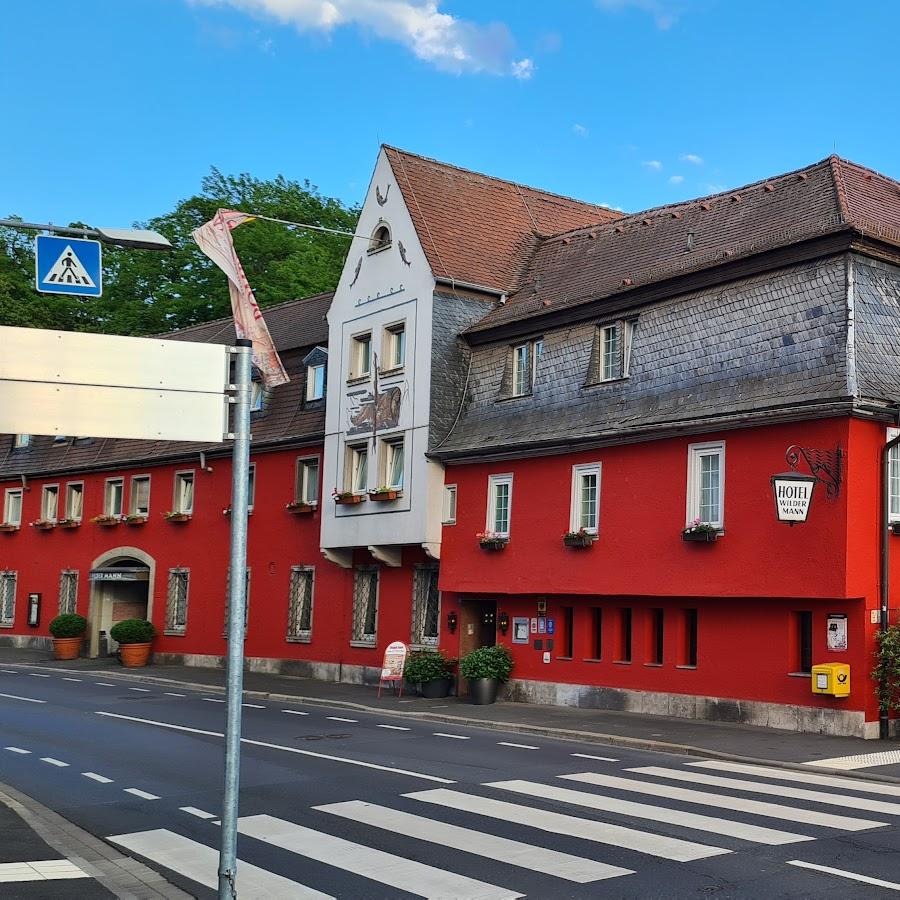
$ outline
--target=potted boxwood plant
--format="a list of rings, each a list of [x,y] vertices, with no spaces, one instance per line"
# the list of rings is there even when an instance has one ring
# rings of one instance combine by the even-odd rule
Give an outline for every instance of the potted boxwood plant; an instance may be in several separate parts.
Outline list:
[[[49,630],[53,638],[54,658],[58,660],[71,660],[79,657],[87,624],[86,618],[78,614],[67,613],[55,617],[49,624]]]
[[[472,702],[477,705],[492,704],[496,699],[500,683],[508,681],[513,665],[513,661],[509,650],[503,645],[479,647],[463,657],[460,663],[460,674],[470,682],[470,691]]]
[[[147,665],[150,655],[152,639],[155,635],[155,629],[150,621],[139,619],[128,619],[116,623],[110,630],[110,637],[120,644],[119,653],[119,659],[123,666],[130,667],[141,667]]]
[[[453,681],[453,671],[457,660],[446,657],[440,652],[436,650],[424,650],[411,653],[407,659],[404,669],[404,677],[408,683],[418,685],[422,696],[430,699],[443,698],[448,696]]]

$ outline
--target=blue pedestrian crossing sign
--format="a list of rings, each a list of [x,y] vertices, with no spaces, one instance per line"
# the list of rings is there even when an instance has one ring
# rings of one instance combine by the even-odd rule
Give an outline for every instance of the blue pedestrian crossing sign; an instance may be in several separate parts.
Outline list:
[[[98,297],[102,295],[101,247],[99,241],[46,235],[37,235],[35,249],[36,273],[36,290],[43,293],[64,294]]]

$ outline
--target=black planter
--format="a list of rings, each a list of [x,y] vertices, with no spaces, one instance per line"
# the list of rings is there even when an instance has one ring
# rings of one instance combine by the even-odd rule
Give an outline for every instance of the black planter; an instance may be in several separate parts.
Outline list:
[[[478,678],[469,680],[470,692],[472,703],[478,705],[486,705],[494,703],[496,700],[499,687],[499,681],[494,678]]]
[[[449,694],[451,686],[451,678],[448,677],[421,683],[420,688],[421,696],[428,699],[433,699],[446,698]]]
[[[702,542],[700,543],[714,542],[718,539],[719,533],[714,531],[699,530],[701,531],[688,532],[686,531],[682,533],[682,540],[688,542]]]

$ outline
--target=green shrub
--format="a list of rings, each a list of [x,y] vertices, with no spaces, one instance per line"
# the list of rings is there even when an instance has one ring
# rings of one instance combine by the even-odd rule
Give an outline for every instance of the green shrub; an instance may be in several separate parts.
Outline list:
[[[86,618],[80,615],[68,613],[60,615],[54,618],[49,624],[49,631],[54,638],[70,638],[82,636],[86,630],[87,622]]]
[[[150,621],[138,619],[129,619],[116,623],[110,630],[110,637],[120,644],[132,644],[149,643],[155,635],[155,629]]]
[[[457,660],[446,657],[437,650],[425,650],[411,653],[405,664],[404,671],[404,678],[412,684],[420,684],[451,677]]]
[[[460,663],[460,674],[467,679],[494,678],[504,683],[508,680],[513,667],[513,661],[509,650],[505,646],[498,645],[478,648],[465,656]]]
[[[880,711],[884,712],[900,709],[900,624],[895,624],[882,631],[876,632],[877,647],[875,651],[876,667],[872,674],[872,678],[876,680]]]

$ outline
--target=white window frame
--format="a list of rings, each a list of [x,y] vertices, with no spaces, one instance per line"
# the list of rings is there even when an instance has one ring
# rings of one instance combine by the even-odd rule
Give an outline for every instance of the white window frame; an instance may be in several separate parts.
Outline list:
[[[319,502],[320,490],[319,482],[320,474],[320,458],[316,456],[297,457],[295,464],[294,502],[308,504],[312,506],[317,506]],[[310,499],[310,470],[315,468],[315,499]]]
[[[130,484],[128,513],[132,516],[139,515],[149,517],[150,509],[151,479],[150,474],[132,475]],[[136,495],[137,485],[143,481],[146,481],[147,485],[146,510],[139,512],[136,508]]]
[[[73,521],[82,521],[84,510],[84,482],[66,482],[65,503],[65,517]],[[77,487],[81,499],[80,510],[77,515],[73,515],[73,507],[72,498],[74,495]]]
[[[488,482],[488,497],[486,519],[486,532],[505,538],[509,537],[511,530],[511,522],[513,491],[513,473],[508,473],[490,475]],[[504,484],[508,485],[508,496],[506,530],[496,529],[496,509],[497,487]]]
[[[382,442],[383,450],[382,456],[383,464],[382,478],[380,484],[384,485],[393,490],[400,491],[404,489],[406,458],[404,437],[393,439],[387,439]],[[392,476],[393,472],[395,456],[399,449],[401,456],[400,483],[394,483]]]
[[[125,502],[124,481],[123,477],[107,478],[104,483],[103,514],[106,516],[116,517],[121,518],[124,514]],[[112,489],[116,484],[120,489],[120,500],[118,512],[113,510],[110,500],[114,495]]]
[[[196,498],[196,477],[195,470],[182,470],[174,472],[173,483],[173,512],[185,515],[192,515]],[[191,501],[189,507],[185,508],[183,502],[184,492],[183,487],[188,477],[192,488],[191,493]]]
[[[40,516],[41,520],[56,523],[59,517],[59,483],[55,484],[46,484],[42,487]],[[55,494],[55,501],[53,513],[49,515],[48,502],[49,497]]]
[[[22,488],[10,488],[5,490],[3,524],[21,526],[24,501],[24,492]],[[11,514],[12,498],[16,497],[18,501],[18,511],[15,519]]]
[[[458,488],[456,484],[444,485],[442,504],[442,525],[456,525],[456,519],[458,492]]]
[[[253,512],[255,501],[257,463],[250,463],[248,469],[248,482],[247,505],[248,512]]]
[[[604,382],[616,380],[622,377],[620,366],[620,342],[622,337],[619,323],[613,323],[599,327],[599,381]],[[615,336],[615,355],[613,356],[607,351],[607,335],[611,331]]]
[[[371,331],[366,331],[352,336],[350,345],[351,349],[351,365],[349,377],[351,381],[368,377],[371,373],[372,367],[372,335]],[[368,345],[368,358],[366,368],[363,370],[363,358],[364,354],[363,347]]]
[[[888,516],[888,523],[900,522],[900,444],[888,450],[888,491],[889,495]],[[900,435],[900,428],[886,428],[886,443]]]
[[[586,532],[595,535],[599,532],[601,490],[601,476],[602,466],[600,462],[576,465],[572,467],[571,501],[570,506],[570,531],[577,532],[583,527]],[[596,497],[595,512],[592,525],[583,526],[581,522],[581,496],[582,480],[589,475],[596,475]]]
[[[287,642],[308,643],[312,641],[315,590],[315,567],[306,565],[296,565],[291,567],[290,572],[288,606],[288,614],[286,638]],[[305,629],[298,627],[301,619],[299,608],[295,613],[293,607],[295,599],[295,580],[299,581],[299,575],[309,576],[309,628]],[[293,632],[291,627],[292,619],[296,624]]]
[[[700,518],[701,461],[706,456],[716,455],[719,460],[718,513],[715,521],[702,521],[719,529],[724,530],[725,467],[725,441],[692,444],[688,446],[687,494],[686,517],[686,527]]]
[[[78,570],[68,569],[62,569],[60,575],[58,605],[58,612],[60,615],[68,613],[77,613],[77,605],[78,583],[79,575]],[[69,585],[74,585],[71,592],[71,598],[69,596]],[[68,602],[69,598],[72,602],[70,608]]]
[[[528,341],[514,346],[512,350],[512,397],[526,396],[531,393],[532,386],[533,352],[532,342]],[[520,366],[520,359],[524,354],[524,360]]]
[[[368,491],[369,468],[369,442],[357,444],[347,444],[346,449],[345,478],[345,490],[357,494],[364,494]],[[364,454],[366,461],[366,471],[365,484],[358,486],[360,463],[360,459]]]
[[[406,357],[406,340],[407,336],[405,320],[385,326],[383,333],[383,342],[382,355],[387,364],[382,366],[382,372],[392,372],[401,370],[405,367]]]
[[[17,572],[10,570],[0,570],[0,627],[9,628],[14,627],[17,584]]]
[[[305,401],[310,402],[323,399],[325,395],[325,372],[326,368],[324,363],[306,367],[306,384]],[[319,378],[317,373],[321,373],[321,385],[319,382]]]
[[[624,339],[623,360],[623,366],[621,374],[621,378],[629,378],[634,335],[637,325],[637,319],[632,319],[624,321],[622,338]]]
[[[251,382],[251,389],[250,412],[259,412],[264,408],[265,396],[265,389],[261,380],[253,379]]]
[[[166,590],[165,634],[180,636],[186,634],[190,588],[190,568],[184,567],[173,567],[168,570]],[[173,585],[177,582],[172,576],[180,576],[184,574],[184,590],[182,622],[176,621],[173,591]]]

